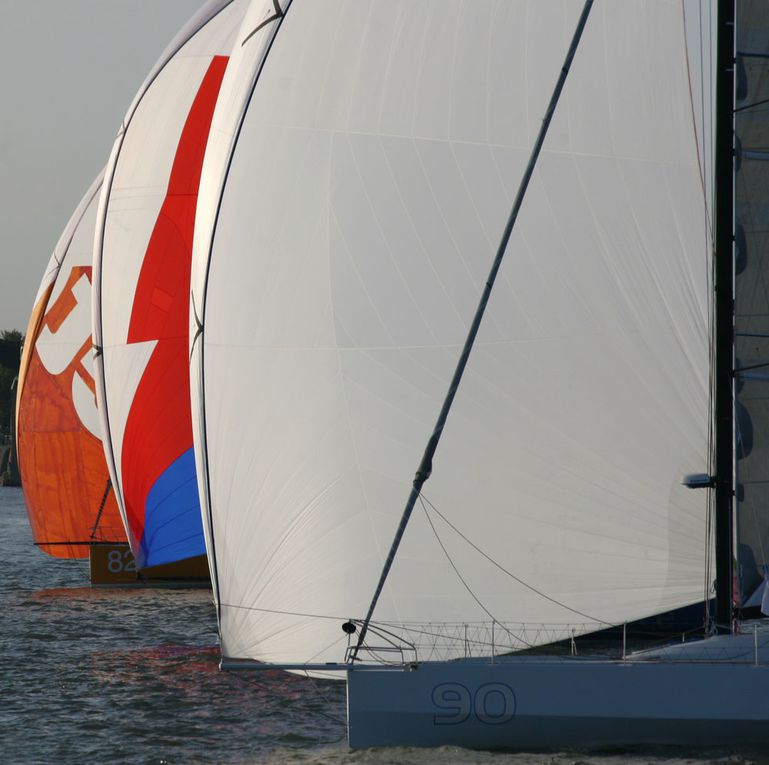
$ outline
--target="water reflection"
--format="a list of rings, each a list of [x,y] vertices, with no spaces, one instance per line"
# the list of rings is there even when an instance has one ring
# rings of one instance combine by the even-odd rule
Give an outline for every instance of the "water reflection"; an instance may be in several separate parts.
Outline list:
[[[698,765],[715,762],[724,765],[769,765],[769,759],[716,753],[647,752],[576,757],[572,754],[494,754],[447,748],[429,750],[393,749],[350,752],[345,743],[345,684],[309,679],[276,671],[220,672],[214,609],[209,590],[104,589],[87,587],[87,563],[51,559],[33,548],[19,490],[0,488],[0,607],[3,617],[0,637],[0,763],[24,763],[152,765],[258,765],[291,763],[441,765]]]

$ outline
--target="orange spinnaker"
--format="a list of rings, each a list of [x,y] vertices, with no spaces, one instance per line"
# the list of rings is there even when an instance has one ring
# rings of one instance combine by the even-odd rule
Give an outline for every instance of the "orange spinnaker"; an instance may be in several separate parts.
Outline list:
[[[17,433],[18,457],[24,494],[35,543],[52,556],[66,558],[88,558],[88,544],[98,541],[127,541],[112,489],[101,441],[97,436],[94,385],[88,364],[91,351],[90,304],[83,305],[84,287],[90,284],[90,266],[67,267],[65,259],[57,275],[67,281],[53,304],[48,304],[54,288],[54,282],[44,291],[33,311],[29,324],[20,368],[17,408]],[[74,287],[80,282],[81,302],[77,299]]]

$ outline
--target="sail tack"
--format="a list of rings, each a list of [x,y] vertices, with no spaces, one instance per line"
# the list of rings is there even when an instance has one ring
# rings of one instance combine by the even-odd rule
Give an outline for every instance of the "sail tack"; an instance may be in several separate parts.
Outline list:
[[[422,2],[293,3],[246,41],[250,19],[265,18],[274,3],[253,2],[225,81],[204,168],[193,256],[192,389],[197,464],[215,578],[224,656],[283,662],[341,660],[347,642],[340,623],[364,614],[448,384],[581,4]],[[680,475],[708,469],[709,234],[703,148],[709,117],[693,113],[692,94],[707,87],[685,18],[677,4],[597,1],[576,58],[424,491],[427,502],[412,519],[373,620],[426,636],[437,624],[493,622],[561,624],[565,633],[642,617],[703,599],[707,495],[682,488]]]
[[[101,439],[99,418],[96,406],[91,333],[91,311],[92,247],[97,205],[103,174],[99,174],[67,225],[46,268],[27,330],[18,386],[17,421],[19,460],[25,499],[35,542],[46,552],[57,557],[79,558],[88,557],[88,544],[97,541],[124,542],[125,532],[110,485]]]
[[[176,37],[142,86],[124,121],[112,152],[101,197],[94,257],[96,299],[94,317],[99,398],[105,434],[105,452],[138,567],[157,565],[205,554],[195,476],[190,419],[188,368],[188,310],[191,247],[199,178],[211,120],[233,40],[247,3],[243,0],[210,0]]]

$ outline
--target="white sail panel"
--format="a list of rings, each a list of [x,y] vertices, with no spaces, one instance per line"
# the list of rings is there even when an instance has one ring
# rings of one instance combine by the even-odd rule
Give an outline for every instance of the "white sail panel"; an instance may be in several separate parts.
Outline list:
[[[218,189],[222,188],[229,166],[232,152],[244,112],[247,107],[254,84],[291,0],[284,0],[276,5],[272,0],[252,0],[245,15],[236,39],[220,91],[216,109],[212,119],[210,134],[201,174],[200,187],[204,192],[198,196],[193,245],[193,261],[202,265],[192,268],[190,312],[190,384],[192,390],[202,390],[201,345],[198,341],[201,317],[205,301],[207,269],[203,264],[207,263],[215,227],[219,201]],[[216,558],[211,525],[209,495],[206,470],[196,470],[202,506],[203,526],[215,597],[218,601]],[[205,464],[204,454],[207,448],[204,416],[197,401],[192,407],[192,426],[197,462]]]
[[[100,404],[106,434],[105,451],[138,566],[160,565],[205,553],[195,479],[188,397],[187,319],[189,292],[189,269],[198,182],[211,119],[232,44],[248,0],[211,0],[197,13],[167,49],[134,99],[113,148],[101,198],[95,248],[96,296],[95,315]]]
[[[227,174],[205,176],[200,199],[214,214],[193,259],[193,298],[204,330],[193,351],[192,405],[199,410],[197,461],[205,486],[224,656],[286,662],[343,659],[342,620],[364,616],[464,340],[541,118],[573,31],[582,3],[490,2],[477,7],[458,2],[339,2],[289,6],[247,101],[245,116],[230,108],[235,145]],[[708,470],[708,230],[688,77],[702,78],[688,63],[683,15],[678,3],[598,3],[588,24],[448,423],[424,494],[447,519],[485,554],[538,592],[511,579],[430,511],[438,538],[418,505],[373,619],[379,623],[498,622],[623,622],[703,599],[707,494],[681,488],[681,474]],[[518,61],[510,76],[494,62]]]

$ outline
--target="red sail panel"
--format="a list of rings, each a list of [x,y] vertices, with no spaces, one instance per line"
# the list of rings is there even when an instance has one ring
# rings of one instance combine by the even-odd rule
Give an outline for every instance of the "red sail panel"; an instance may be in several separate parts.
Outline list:
[[[190,267],[198,189],[210,126],[228,59],[224,56],[215,56],[203,78],[180,137],[168,185],[168,190],[147,248],[136,290],[128,337],[129,344],[157,339],[157,344],[138,387],[126,425],[122,450],[123,492],[128,523],[136,540],[141,540],[143,553],[137,559],[152,558],[151,544],[144,542],[148,496],[161,478],[192,446],[192,434],[188,352]],[[202,553],[202,531],[198,509],[188,527],[180,523],[178,535],[199,538]],[[171,517],[177,510],[173,502],[167,502],[166,514]],[[156,522],[168,524],[170,517],[164,517]]]

